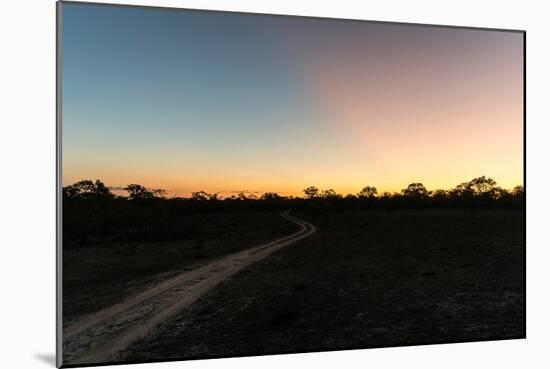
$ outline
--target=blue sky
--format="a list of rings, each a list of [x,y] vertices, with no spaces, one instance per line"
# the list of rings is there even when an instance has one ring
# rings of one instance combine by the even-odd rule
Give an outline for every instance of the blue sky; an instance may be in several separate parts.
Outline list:
[[[214,192],[244,189],[297,194],[306,185],[328,186],[344,192],[357,190],[367,184],[394,191],[413,181],[423,181],[429,186],[448,187],[476,175],[491,175],[506,186],[518,184],[522,177],[522,54],[522,34],[514,33],[451,29],[359,22],[148,8],[88,5],[63,3],[62,64],[63,120],[63,180],[66,185],[82,178],[98,178],[115,187],[135,182],[154,187],[161,187],[176,195],[198,190]],[[449,162],[453,163],[454,173],[448,173]]]

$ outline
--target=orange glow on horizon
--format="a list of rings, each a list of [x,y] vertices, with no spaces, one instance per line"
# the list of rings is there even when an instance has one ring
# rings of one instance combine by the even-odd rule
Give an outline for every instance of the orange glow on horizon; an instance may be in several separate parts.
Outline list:
[[[99,179],[109,186],[120,187],[133,183],[166,190],[170,196],[187,196],[196,191],[227,194],[246,192],[258,194],[273,192],[288,196],[302,196],[304,187],[315,186],[322,190],[333,189],[342,195],[358,193],[364,186],[375,186],[379,192],[399,192],[410,183],[421,182],[430,190],[447,189],[480,176],[491,177],[504,189],[523,184],[523,37],[521,33],[316,20],[274,18],[257,25],[258,31],[236,49],[223,47],[228,40],[240,40],[241,34],[224,36],[214,32],[204,45],[184,38],[166,38],[175,43],[185,41],[208,59],[200,62],[201,73],[188,73],[200,65],[175,46],[166,51],[159,42],[158,55],[172,55],[174,62],[167,69],[167,76],[159,73],[160,57],[136,63],[135,68],[151,74],[138,76],[158,88],[136,88],[124,78],[117,85],[118,71],[96,87],[100,92],[94,101],[84,92],[82,75],[75,73],[73,93],[81,98],[80,105],[73,99],[64,104],[64,133],[63,184],[67,185],[83,179]],[[109,106],[102,96],[109,85],[116,93]],[[192,27],[188,22],[177,26]],[[242,24],[242,20],[227,29]],[[125,55],[117,55],[125,62]]]

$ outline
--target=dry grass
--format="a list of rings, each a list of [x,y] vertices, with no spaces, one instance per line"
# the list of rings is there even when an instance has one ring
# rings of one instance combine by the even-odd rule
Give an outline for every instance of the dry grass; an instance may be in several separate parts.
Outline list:
[[[292,232],[296,226],[282,219],[278,212],[238,212],[234,213],[193,215],[192,223],[201,228],[200,237],[194,239],[156,242],[103,240],[99,239],[89,243],[86,247],[67,247],[63,254],[63,302],[64,324],[68,324],[75,318],[122,301],[126,296],[139,292],[163,278],[167,278],[179,272],[195,268],[210,261]]]
[[[514,338],[524,337],[524,246],[523,213],[519,211],[475,210],[407,210],[328,213],[322,216],[323,227],[313,236],[279,252],[241,272],[165,325],[162,334],[138,343],[126,359],[132,361],[176,358],[181,359],[341,349]],[[294,214],[306,218],[308,214]]]

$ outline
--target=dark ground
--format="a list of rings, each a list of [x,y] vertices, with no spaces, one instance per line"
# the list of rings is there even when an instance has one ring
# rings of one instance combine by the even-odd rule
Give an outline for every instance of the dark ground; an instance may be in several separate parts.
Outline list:
[[[278,212],[260,212],[251,211],[219,214],[197,214],[187,216],[184,222],[194,229],[200,230],[199,237],[183,240],[150,242],[99,238],[82,246],[65,243],[63,255],[63,322],[65,326],[71,323],[75,318],[101,309],[122,301],[125,297],[144,290],[152,283],[157,283],[161,277],[168,278],[182,271],[194,269],[199,265],[272,239],[292,233],[297,227],[281,218]]]
[[[132,361],[200,358],[356,348],[514,338],[524,338],[524,247],[523,212],[510,210],[390,210],[334,212],[312,218],[306,213],[294,213],[296,217],[307,219],[320,226],[319,231],[310,237],[275,253],[266,259],[237,274],[164,325],[158,335],[137,343],[124,359]]]

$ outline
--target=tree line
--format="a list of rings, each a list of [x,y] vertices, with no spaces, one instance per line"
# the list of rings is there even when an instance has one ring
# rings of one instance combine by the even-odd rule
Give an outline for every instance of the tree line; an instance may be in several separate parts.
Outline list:
[[[308,211],[314,215],[329,211],[380,209],[392,210],[396,209],[451,208],[524,209],[524,186],[517,186],[510,190],[500,188],[493,179],[483,176],[460,184],[449,190],[436,190],[430,191],[421,183],[412,183],[398,193],[379,192],[374,186],[366,186],[356,194],[341,195],[332,189],[322,190],[312,185],[303,190],[303,197],[283,196],[275,192],[267,192],[259,196],[247,194],[243,192],[224,198],[215,193],[211,194],[204,191],[193,192],[189,197],[167,197],[166,191],[159,189],[151,189],[138,184],[131,184],[119,189],[126,192],[126,196],[117,195],[100,180],[82,180],[62,188],[63,234],[64,241],[75,241],[68,243],[85,245],[90,239],[98,237],[114,237],[139,240],[182,239],[195,237],[199,229],[200,214],[219,212],[260,211],[270,211],[292,209]]]
[[[383,192],[379,194],[375,186],[366,186],[356,194],[341,195],[332,189],[322,190],[315,186],[309,186],[303,190],[304,197],[278,195],[276,192],[267,192],[259,196],[243,192],[223,198],[217,193],[210,194],[204,191],[192,192],[190,197],[177,197],[167,198],[165,189],[150,189],[138,184],[130,184],[121,189],[127,192],[127,196],[115,195],[102,181],[83,180],[62,188],[63,201],[96,200],[110,200],[121,199],[144,203],[161,200],[170,201],[201,202],[205,201],[214,202],[250,201],[258,202],[275,201],[283,202],[287,201],[306,200],[312,201],[321,200],[369,200],[373,204],[377,202],[386,202],[390,200],[396,200],[414,205],[442,205],[446,203],[455,205],[496,204],[500,201],[522,200],[524,196],[524,188],[520,185],[508,190],[497,185],[496,181],[488,177],[482,176],[460,184],[449,190],[438,189],[430,191],[421,183],[412,183],[399,192]]]

